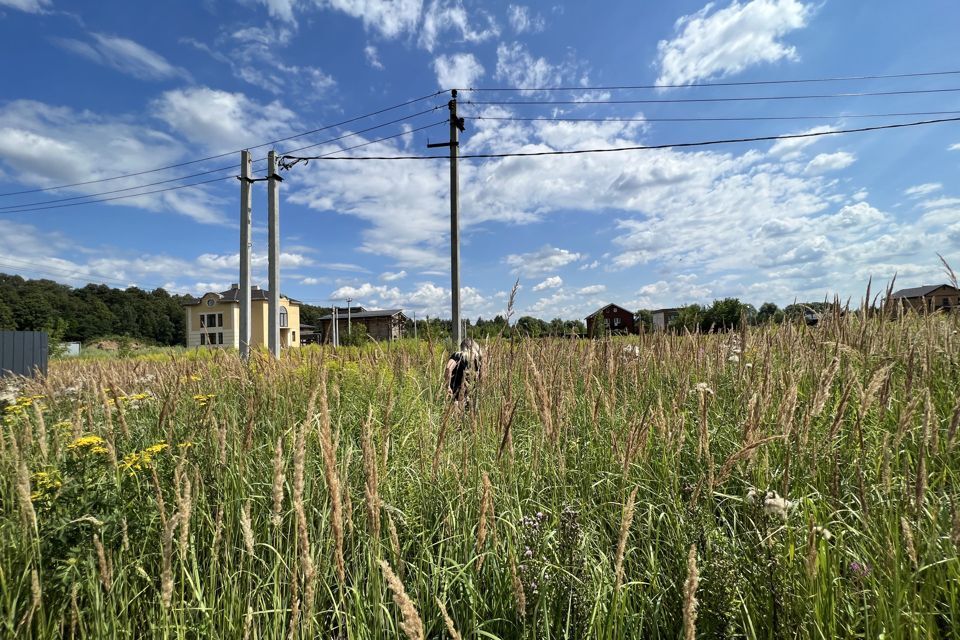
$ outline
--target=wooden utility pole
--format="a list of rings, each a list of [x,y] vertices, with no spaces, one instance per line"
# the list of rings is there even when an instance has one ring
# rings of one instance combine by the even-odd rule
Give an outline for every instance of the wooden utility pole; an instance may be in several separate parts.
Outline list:
[[[240,357],[245,361],[249,359],[251,328],[251,295],[250,291],[251,269],[251,227],[252,223],[251,198],[253,180],[251,176],[251,153],[245,149],[241,154],[241,169],[240,182],[241,186],[240,203],[240,266],[239,285],[240,289],[239,348]]]
[[[450,115],[450,142],[443,143],[427,144],[428,148],[449,147],[450,153],[450,181],[451,225],[451,276],[452,312],[451,325],[452,333],[451,337],[454,344],[454,348],[458,348],[462,338],[460,318],[460,254],[459,231],[459,186],[458,175],[459,133],[465,129],[464,119],[457,115],[457,90],[453,89],[451,93],[451,99],[448,104]]]
[[[269,288],[268,307],[268,343],[271,354],[276,358],[280,358],[280,269],[279,260],[280,256],[279,243],[279,184],[282,180],[277,173],[277,154],[272,149],[268,154],[267,174],[268,184],[268,284]]]

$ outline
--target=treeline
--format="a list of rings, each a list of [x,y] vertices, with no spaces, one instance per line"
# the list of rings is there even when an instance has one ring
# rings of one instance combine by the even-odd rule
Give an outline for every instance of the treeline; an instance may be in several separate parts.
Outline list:
[[[725,298],[720,300],[716,300],[709,306],[691,304],[680,308],[677,316],[670,321],[669,328],[676,330],[690,330],[711,331],[737,329],[745,322],[749,325],[756,325],[801,320],[813,322],[822,314],[832,312],[836,303],[822,302],[794,303],[781,309],[773,302],[764,302],[759,309],[736,298]],[[640,310],[634,315],[639,329],[645,331],[653,331],[652,310]]]
[[[548,321],[530,316],[522,316],[513,324],[512,329],[516,334],[529,337],[556,337],[586,334],[586,327],[582,320],[565,320],[558,318]],[[498,315],[486,321],[482,316],[473,321],[464,318],[465,336],[477,339],[484,339],[504,335],[509,335],[507,319],[502,315]],[[431,319],[417,319],[415,332],[413,320],[408,319],[404,331],[406,337],[416,336],[423,339],[432,338],[442,340],[450,335],[452,325],[449,319],[429,318]]]
[[[0,330],[48,331],[55,340],[87,342],[107,336],[126,336],[146,343],[169,346],[185,345],[185,313],[183,305],[192,296],[171,294],[161,288],[147,291],[134,287],[119,289],[101,285],[89,284],[81,288],[75,288],[49,280],[27,280],[19,276],[0,274]],[[329,313],[329,309],[304,304],[301,308],[301,321],[313,325],[320,316]]]

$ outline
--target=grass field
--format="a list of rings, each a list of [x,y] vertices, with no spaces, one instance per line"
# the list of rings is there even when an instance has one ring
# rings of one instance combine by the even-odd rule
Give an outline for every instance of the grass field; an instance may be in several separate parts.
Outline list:
[[[960,316],[861,320],[852,314],[817,328],[789,324],[716,335],[654,335],[625,340],[503,340],[486,343],[486,369],[470,412],[450,408],[440,382],[447,353],[442,345],[413,342],[333,351],[313,348],[287,353],[279,363],[260,356],[246,368],[230,353],[155,355],[142,358],[56,362],[46,380],[26,385],[3,414],[0,490],[0,619],[4,636],[87,638],[437,638],[952,637],[960,625],[960,459],[957,448],[960,413]]]

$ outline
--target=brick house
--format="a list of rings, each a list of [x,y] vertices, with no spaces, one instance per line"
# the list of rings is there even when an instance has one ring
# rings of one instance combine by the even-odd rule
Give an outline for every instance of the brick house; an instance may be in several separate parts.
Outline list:
[[[240,289],[238,284],[232,284],[230,289],[222,292],[209,292],[184,304],[186,312],[186,341],[188,347],[208,346],[239,349]],[[250,346],[254,348],[268,345],[269,292],[257,286],[251,286],[251,301]],[[280,295],[280,347],[299,347],[300,302]]]
[[[587,335],[591,336],[607,334],[621,335],[638,333],[633,312],[617,305],[611,303],[592,313],[586,318]]]

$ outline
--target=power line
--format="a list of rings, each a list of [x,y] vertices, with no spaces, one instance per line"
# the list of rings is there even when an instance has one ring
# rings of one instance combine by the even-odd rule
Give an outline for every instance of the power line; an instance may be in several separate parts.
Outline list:
[[[50,187],[41,188],[4,193],[0,193],[0,197],[4,197],[49,191],[104,182],[143,175],[176,168],[229,156],[241,152],[240,149],[152,169],[117,175],[105,178],[94,179]],[[302,137],[348,124],[369,117],[378,115],[432,98],[445,92],[438,91],[433,93],[401,103],[347,119],[340,122],[328,125],[282,138],[258,144],[247,149],[255,149]]]
[[[821,120],[856,119],[873,118],[942,115],[960,114],[960,110],[947,111],[898,112],[875,114],[798,115],[778,116],[703,117],[642,117],[630,118],[608,117],[604,118],[550,117],[483,116],[464,116],[469,120],[513,121],[536,122],[716,122],[761,121]]]
[[[25,272],[43,274],[55,277],[67,277],[81,280],[87,278],[95,278],[104,283],[111,283],[128,287],[132,286],[129,281],[125,281],[100,275],[96,273],[85,273],[79,270],[73,270],[57,268],[48,265],[42,268],[35,267],[32,263],[22,260],[6,257],[0,258],[0,267],[15,269]],[[148,286],[152,289],[165,288],[160,286],[144,285],[144,291]],[[87,283],[92,283],[89,279]]]
[[[447,124],[448,120],[445,119],[440,121],[414,129],[413,129],[348,147],[336,150],[310,158],[297,158],[287,155],[282,155],[279,161],[282,169],[288,170],[300,162],[307,162],[312,159],[323,159],[335,154],[344,152],[374,144],[437,126]],[[284,161],[289,158],[293,161],[289,163]]]
[[[504,92],[508,91],[531,92],[570,91],[624,90],[647,89],[687,88],[773,85],[854,81],[884,79],[894,79],[956,75],[960,74],[960,70],[948,70],[947,71],[921,72],[894,74],[843,76],[797,79],[766,80],[756,81],[702,82],[698,83],[680,84],[615,85],[604,86],[532,87],[527,88],[507,87],[492,87],[463,89],[464,91],[487,92]]]
[[[645,104],[742,102],[774,100],[778,101],[793,100],[844,98],[947,93],[960,92],[960,88],[940,88],[934,89],[835,93],[831,94],[815,94],[729,97],[705,98],[628,99],[620,100],[520,100],[498,101],[465,101],[466,104],[481,105],[574,105],[597,104]]]
[[[80,200],[136,190],[138,189],[170,183],[229,170],[236,170],[236,165],[230,165],[188,175],[117,189],[95,193],[55,199],[10,205],[0,207],[0,212],[26,207],[43,205]],[[322,142],[291,150],[286,153],[292,153],[323,144],[327,144],[375,130],[435,111],[436,107],[417,113],[336,137]],[[252,161],[257,162],[265,161],[266,157]],[[131,194],[131,198],[141,194]],[[234,175],[229,176],[223,176],[223,180]]]
[[[459,155],[463,159],[472,159],[572,155],[675,148],[699,147],[726,144],[796,139],[922,126],[950,122],[960,122],[960,117],[931,120],[829,131],[792,134],[723,139],[693,142],[652,145],[642,145],[608,148],[602,148],[575,150],[558,150],[531,152],[485,153]],[[281,159],[296,162],[311,160],[430,160],[438,159],[449,160],[449,156],[327,156],[300,158],[287,156]]]
[[[175,190],[185,188],[195,187],[228,179],[234,179],[236,176],[230,175],[201,181],[138,193],[86,201],[35,207],[3,211],[3,213],[19,213],[84,205],[118,200],[132,198]]]
[[[41,206],[17,205],[22,208],[0,208],[0,213],[19,213],[61,208],[106,202],[171,191],[183,188],[195,187],[237,177],[233,174],[207,180],[164,188],[119,196],[59,204],[45,204]],[[339,153],[358,148],[410,134],[446,123],[448,121],[444,120],[387,136],[342,149],[338,149],[327,154]],[[347,135],[334,140],[338,140],[351,136]]]

